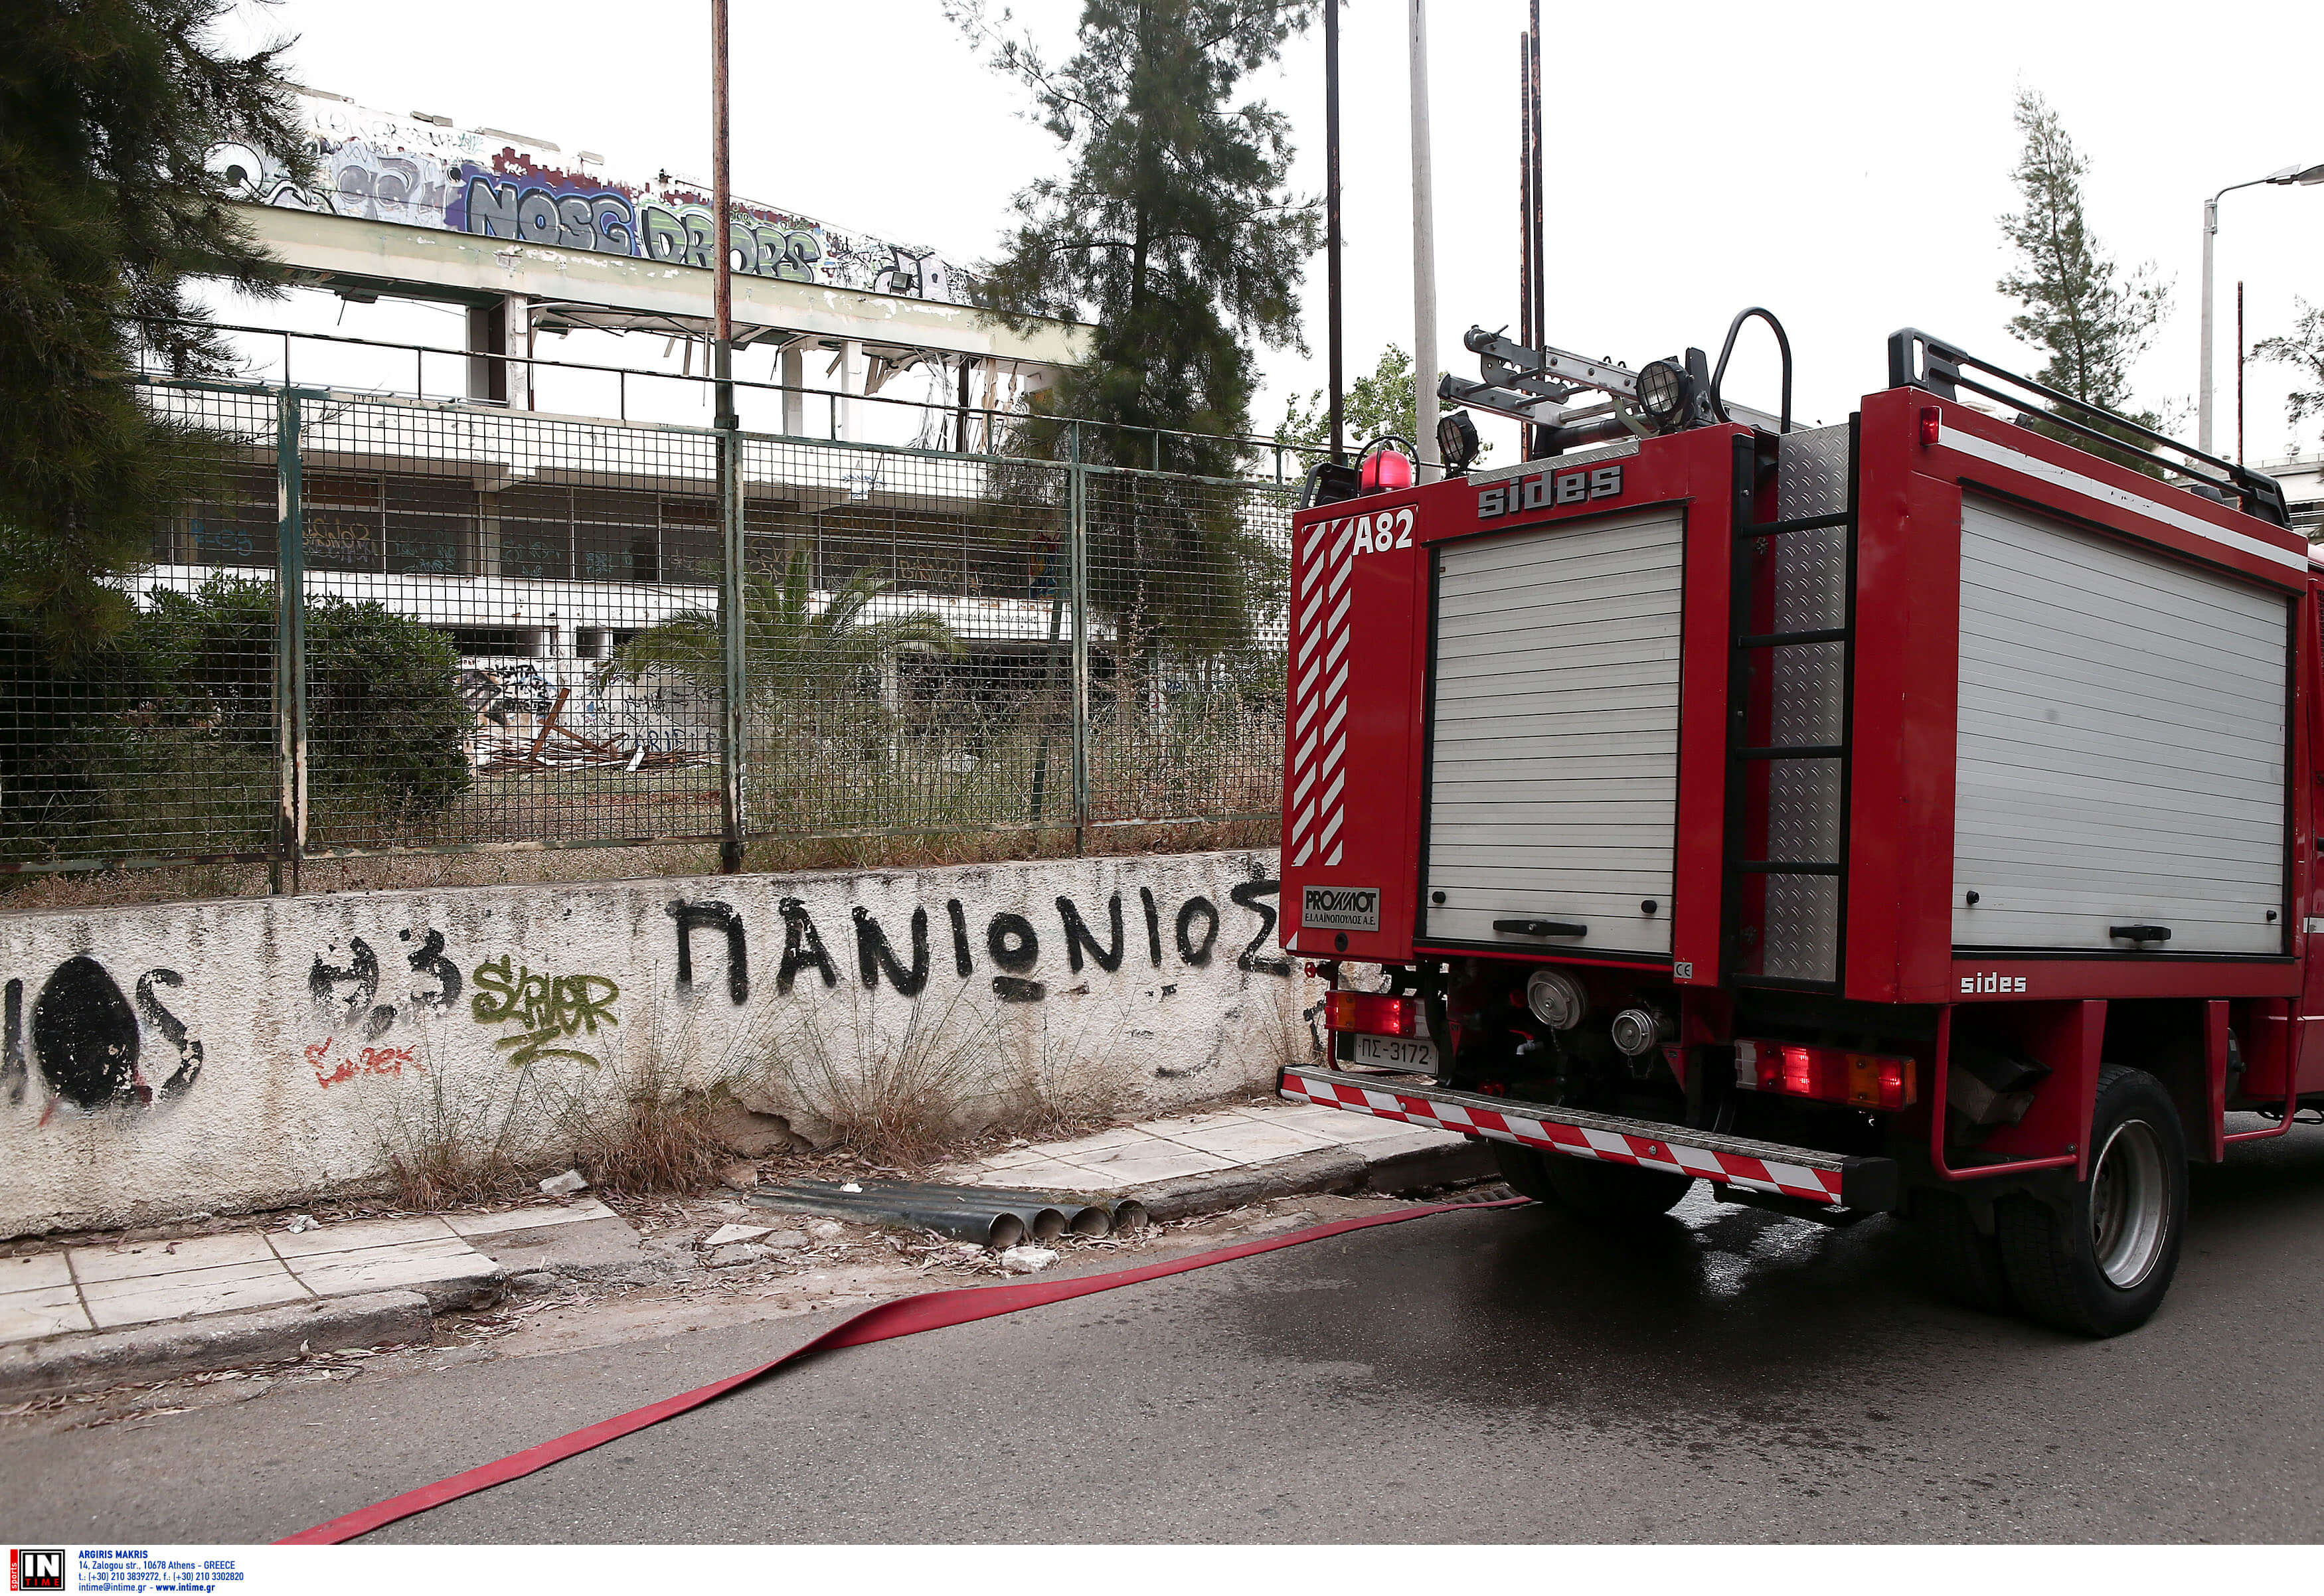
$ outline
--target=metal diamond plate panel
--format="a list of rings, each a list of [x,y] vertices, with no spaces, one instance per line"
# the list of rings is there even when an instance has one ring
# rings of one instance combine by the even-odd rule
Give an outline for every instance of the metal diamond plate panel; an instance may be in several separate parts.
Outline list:
[[[1838,760],[1821,759],[1775,762],[1769,770],[1766,857],[1775,861],[1820,863],[1836,861],[1840,842],[1840,763]]]
[[[1787,433],[1777,441],[1776,517],[1784,520],[1843,512],[1847,507],[1849,427],[1840,425]]]
[[[1835,641],[1790,646],[1767,650],[1771,684],[1770,738],[1775,746],[1829,745],[1842,742],[1844,730],[1846,644]]]
[[[1766,880],[1765,943],[1760,973],[1770,977],[1830,982],[1837,977],[1840,916],[1839,879],[1829,876],[1772,876]]]

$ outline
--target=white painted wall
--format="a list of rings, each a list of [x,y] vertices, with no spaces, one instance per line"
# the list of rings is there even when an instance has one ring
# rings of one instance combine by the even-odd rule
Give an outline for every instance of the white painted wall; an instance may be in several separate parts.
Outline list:
[[[1,916],[0,1235],[288,1204],[379,1178],[393,1149],[419,1147],[447,1130],[531,1150],[556,1142],[574,1104],[602,1105],[641,1069],[677,1069],[695,1086],[732,1077],[751,1104],[817,1135],[833,1092],[916,1059],[923,1095],[942,1094],[963,1121],[988,1121],[1028,1089],[1075,1096],[1110,1089],[1135,1107],[1183,1103],[1265,1079],[1280,1062],[1306,1056],[1308,991],[1275,944],[1275,856],[1241,853],[1026,863],[904,872],[707,878],[346,894]],[[915,966],[915,912],[925,916],[926,985],[907,998],[885,968],[863,969],[862,921],[883,933],[908,983]],[[1066,935],[1064,898],[1117,969]],[[1118,961],[1109,908],[1121,909]]]

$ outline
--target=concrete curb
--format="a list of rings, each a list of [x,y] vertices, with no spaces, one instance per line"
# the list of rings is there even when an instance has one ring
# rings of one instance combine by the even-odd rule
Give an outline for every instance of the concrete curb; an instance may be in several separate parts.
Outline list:
[[[1128,1187],[1119,1195],[1140,1202],[1156,1220],[1169,1220],[1283,1196],[1367,1190],[1387,1195],[1496,1177],[1499,1169],[1489,1148],[1480,1139],[1448,1147],[1431,1135],[1423,1146],[1398,1145],[1402,1139],[1375,1147],[1342,1146],[1238,1167]]]
[[[0,1396],[16,1397],[135,1381],[156,1380],[205,1370],[296,1358],[304,1345],[318,1351],[431,1341],[432,1319],[428,1299],[417,1290],[397,1290],[51,1338],[0,1349]]]

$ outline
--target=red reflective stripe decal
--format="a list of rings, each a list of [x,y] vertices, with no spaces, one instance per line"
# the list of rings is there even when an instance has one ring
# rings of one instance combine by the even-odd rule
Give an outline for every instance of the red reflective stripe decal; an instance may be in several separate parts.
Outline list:
[[[1616,1164],[1649,1164],[1713,1180],[1836,1205],[1842,1200],[1840,1173],[1789,1164],[1773,1166],[1755,1156],[1719,1152],[1621,1132],[1588,1130],[1552,1120],[1535,1121],[1497,1111],[1444,1105],[1402,1093],[1370,1091],[1336,1083],[1319,1083],[1288,1073],[1278,1076],[1278,1094],[1289,1100],[1305,1100],[1402,1122],[1424,1124]]]

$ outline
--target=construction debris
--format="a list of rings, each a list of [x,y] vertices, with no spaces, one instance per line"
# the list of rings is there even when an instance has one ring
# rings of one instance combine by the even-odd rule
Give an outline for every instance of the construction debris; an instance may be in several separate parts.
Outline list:
[[[629,772],[695,767],[714,762],[711,753],[683,750],[654,750],[642,745],[626,749],[614,743],[596,742],[567,728],[559,721],[572,689],[563,687],[531,737],[500,737],[485,746],[477,762],[480,774],[497,774],[610,768]]]

